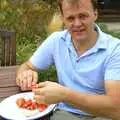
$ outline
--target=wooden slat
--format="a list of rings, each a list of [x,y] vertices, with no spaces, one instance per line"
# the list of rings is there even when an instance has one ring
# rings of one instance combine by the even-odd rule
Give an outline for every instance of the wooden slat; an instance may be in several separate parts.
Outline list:
[[[10,45],[11,42],[10,43],[11,39],[10,39],[10,35],[9,35],[10,33],[7,33],[7,32],[5,33],[5,65],[8,66],[10,65],[10,47],[12,46]],[[8,34],[8,35],[7,34]]]
[[[120,9],[100,9],[99,12],[101,14],[109,14],[107,13],[112,14],[119,14],[120,13]]]
[[[10,54],[11,56],[10,57],[11,65],[15,65],[16,63],[16,43],[15,36],[16,38],[15,32],[12,32],[11,41],[11,48],[10,52],[14,54]]]
[[[12,86],[16,86],[16,80],[15,82],[16,76],[16,71],[18,67],[19,66],[11,66],[7,67],[0,67],[0,87],[5,87]]]
[[[0,53],[1,58],[0,56],[1,63],[1,66],[7,66],[16,65],[16,41],[15,37],[16,39],[15,32],[5,31],[0,30],[0,37],[1,45],[0,50],[1,48],[1,55]]]
[[[15,94],[21,92],[20,89],[16,84],[16,71],[18,68],[18,66],[10,66],[6,67],[0,67],[0,101],[6,98],[7,97]]]
[[[21,90],[19,88],[15,86],[16,87],[5,87],[1,89],[0,90],[0,97],[3,98],[10,96],[19,92]]]
[[[5,54],[5,42],[6,41],[2,40],[6,38],[2,37],[2,32],[0,32],[1,40],[1,65],[4,66],[5,56],[4,52]]]
[[[4,87],[8,86],[8,87],[12,86],[16,86],[16,84],[15,80],[16,76],[15,72],[9,72],[5,71],[7,72],[5,73],[0,72],[0,87]]]
[[[99,14],[98,21],[109,22],[120,22],[120,8],[116,8],[118,9],[99,9],[98,13],[99,11]]]

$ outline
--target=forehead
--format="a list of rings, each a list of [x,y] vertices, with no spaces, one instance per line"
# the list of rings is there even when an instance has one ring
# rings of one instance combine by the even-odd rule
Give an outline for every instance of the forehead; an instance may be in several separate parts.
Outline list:
[[[68,0],[63,0],[62,7],[63,13],[67,11],[70,11],[68,12],[75,10],[75,8],[77,12],[78,10],[81,11],[85,11],[83,10],[88,11],[93,11],[93,7],[91,1],[92,0],[78,0],[74,1]]]

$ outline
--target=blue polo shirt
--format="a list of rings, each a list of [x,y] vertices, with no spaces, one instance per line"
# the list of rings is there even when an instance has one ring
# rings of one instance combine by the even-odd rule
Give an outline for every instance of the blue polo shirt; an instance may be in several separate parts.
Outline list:
[[[82,93],[95,94],[105,94],[105,90],[104,85],[105,80],[120,80],[120,40],[109,35],[101,31],[99,27],[96,24],[96,29],[98,33],[98,39],[95,45],[90,49],[80,56],[78,56],[72,43],[71,37],[70,33],[66,30],[54,33],[45,40],[36,51],[30,59],[31,63],[37,68],[35,69],[42,70],[47,68],[51,65],[55,65],[57,71],[58,79],[59,83],[64,86],[68,87],[74,90],[75,91]],[[58,103],[58,108],[69,111],[70,112],[81,114],[88,114],[86,113],[81,111],[65,103]]]

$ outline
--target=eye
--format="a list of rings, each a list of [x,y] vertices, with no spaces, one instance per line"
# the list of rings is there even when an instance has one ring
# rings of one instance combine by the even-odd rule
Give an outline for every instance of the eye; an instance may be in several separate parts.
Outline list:
[[[85,20],[88,16],[83,14],[81,15],[79,15],[79,17],[81,20]]]
[[[74,19],[74,17],[71,16],[66,19],[70,22],[72,22]]]

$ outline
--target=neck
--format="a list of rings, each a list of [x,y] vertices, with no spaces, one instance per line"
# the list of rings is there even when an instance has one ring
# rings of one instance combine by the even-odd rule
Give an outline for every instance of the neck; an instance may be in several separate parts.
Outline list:
[[[93,31],[91,35],[90,35],[88,39],[82,40],[73,40],[73,44],[75,48],[78,55],[81,55],[94,46],[97,40],[97,32],[95,31]]]

